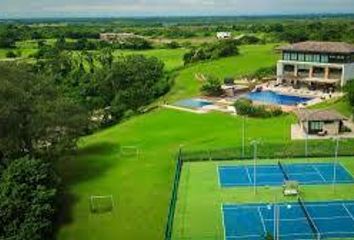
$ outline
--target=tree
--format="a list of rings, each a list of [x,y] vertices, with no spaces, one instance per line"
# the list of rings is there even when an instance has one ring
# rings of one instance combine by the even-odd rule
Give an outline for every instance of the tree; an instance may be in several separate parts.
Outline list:
[[[346,90],[347,95],[350,105],[354,107],[354,79],[349,81],[348,81],[345,87],[345,92]]]
[[[71,99],[64,96],[53,83],[53,79],[49,76],[36,75],[32,73],[27,65],[6,64],[2,63],[0,67],[0,107],[0,155],[7,159],[11,159],[21,157],[28,154],[32,156],[60,154],[65,150],[75,148],[77,139],[86,131],[88,124],[88,116],[86,110]]]
[[[146,57],[142,55],[132,55],[125,57],[120,57],[117,61],[113,63],[112,67],[108,75],[99,86],[101,95],[105,97],[111,109],[112,113],[116,120],[121,119],[126,111],[131,110],[135,112],[141,107],[148,104],[156,98],[167,92],[170,86],[168,81],[163,74],[164,65],[160,60],[155,57]]]
[[[52,222],[55,211],[55,200],[57,192],[55,189],[58,183],[58,179],[50,165],[40,160],[32,159],[26,157],[11,161],[0,177],[0,239],[27,240],[31,240],[50,239],[53,229]]]
[[[221,87],[221,82],[217,77],[213,76],[208,76],[206,81],[205,81],[201,87],[201,91],[208,96],[220,96],[223,92],[223,91]]]

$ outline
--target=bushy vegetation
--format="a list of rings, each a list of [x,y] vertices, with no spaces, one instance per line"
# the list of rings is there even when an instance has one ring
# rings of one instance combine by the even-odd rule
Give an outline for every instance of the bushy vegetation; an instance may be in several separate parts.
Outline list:
[[[168,77],[164,74],[164,64],[155,57],[148,57],[141,55],[132,55],[113,57],[113,50],[108,48],[95,53],[86,51],[72,51],[65,48],[66,43],[65,39],[58,39],[53,46],[44,43],[33,62],[27,63],[14,62],[0,64],[0,178],[0,239],[50,239],[53,232],[53,220],[57,207],[55,203],[59,194],[56,174],[52,172],[53,164],[69,153],[76,150],[78,139],[98,127],[118,122],[125,117],[139,112],[156,98],[168,91],[170,84]]]
[[[279,116],[283,114],[281,108],[277,107],[267,107],[263,105],[254,105],[251,100],[244,98],[242,98],[237,100],[234,104],[234,106],[237,112],[237,114],[251,117],[266,118],[272,117]]]
[[[53,236],[53,226],[52,222],[56,212],[56,202],[58,179],[50,164],[46,163],[41,160],[32,159],[25,157],[11,161],[0,175],[0,235],[1,239],[25,240],[32,240],[51,239]]]
[[[222,84],[219,78],[213,75],[208,75],[210,76],[207,76],[205,81],[201,87],[201,89],[200,89],[202,93],[208,96],[220,96],[223,92],[222,88],[221,87]]]
[[[345,92],[346,90],[348,100],[350,105],[351,105],[353,114],[354,116],[354,80],[351,80],[350,82],[349,80],[345,87]]]
[[[261,80],[265,78],[274,77],[276,76],[276,65],[268,67],[263,67],[258,69],[254,72],[245,76],[249,79],[254,79]]]
[[[185,65],[187,64],[205,60],[216,59],[223,57],[233,56],[238,54],[238,49],[235,41],[233,40],[222,40],[224,41],[219,41],[215,43],[211,43],[205,44],[200,47],[196,48],[194,48],[188,52],[184,55],[184,61]]]

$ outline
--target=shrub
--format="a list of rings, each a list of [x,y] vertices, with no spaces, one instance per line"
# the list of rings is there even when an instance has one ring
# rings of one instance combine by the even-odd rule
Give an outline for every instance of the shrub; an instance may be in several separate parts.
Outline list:
[[[237,114],[252,117],[266,118],[278,116],[284,113],[283,112],[280,107],[269,107],[267,110],[266,106],[262,105],[257,106],[253,104],[251,100],[244,98],[239,98],[234,104],[234,106],[237,112]]]
[[[18,57],[16,53],[13,51],[8,51],[6,54],[6,58],[14,58]]]
[[[176,49],[181,47],[179,43],[176,41],[172,41],[165,44],[165,46],[166,48],[171,49]]]
[[[348,81],[348,83],[346,85],[344,90],[346,91],[349,102],[350,105],[354,107],[354,79],[350,81]]]
[[[257,69],[254,73],[249,74],[247,77],[249,79],[255,79],[260,80],[266,77],[276,76],[276,66],[272,66],[270,67],[265,67]]]
[[[234,83],[234,78],[232,77],[225,77],[224,80],[224,84],[229,85],[233,85]]]
[[[201,87],[201,89],[202,93],[208,96],[218,96],[222,95],[223,91],[221,87],[221,82],[217,77],[213,76],[207,76],[207,79]]]
[[[207,60],[213,59],[217,59],[223,57],[233,56],[238,54],[238,50],[236,42],[233,40],[224,40],[226,41],[221,41],[214,43],[207,43],[203,44],[198,48],[194,48],[192,49],[184,55],[184,63],[185,65],[190,63]]]

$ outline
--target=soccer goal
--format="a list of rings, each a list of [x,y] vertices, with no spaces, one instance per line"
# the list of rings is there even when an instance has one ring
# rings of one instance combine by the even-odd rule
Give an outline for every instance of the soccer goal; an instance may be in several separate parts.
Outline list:
[[[112,212],[114,208],[114,200],[113,195],[93,195],[91,196],[90,197],[90,209],[92,213],[103,213]]]
[[[134,156],[139,157],[140,152],[138,147],[133,145],[131,146],[122,146],[121,149],[121,154],[124,156]]]

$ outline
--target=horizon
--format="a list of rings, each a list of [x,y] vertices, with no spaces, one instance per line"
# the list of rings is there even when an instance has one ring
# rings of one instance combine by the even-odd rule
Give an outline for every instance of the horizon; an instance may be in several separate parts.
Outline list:
[[[296,1],[286,0],[217,0],[101,0],[62,0],[60,3],[53,0],[3,0],[0,4],[0,19],[7,19],[49,18],[105,18],[138,17],[188,17],[236,16],[260,16],[283,15],[291,15],[354,14],[354,0],[300,0]]]
[[[353,16],[354,18],[354,13],[331,13],[325,12],[321,13],[303,13],[281,14],[276,13],[272,14],[254,14],[226,15],[163,15],[79,15],[66,15],[60,14],[48,16],[21,16],[3,17],[0,12],[0,21],[23,20],[50,20],[71,19],[75,20],[86,19],[138,19],[157,19],[180,18],[235,18],[251,18],[276,18],[289,17],[294,19],[299,18],[299,19],[309,17],[340,17]]]

